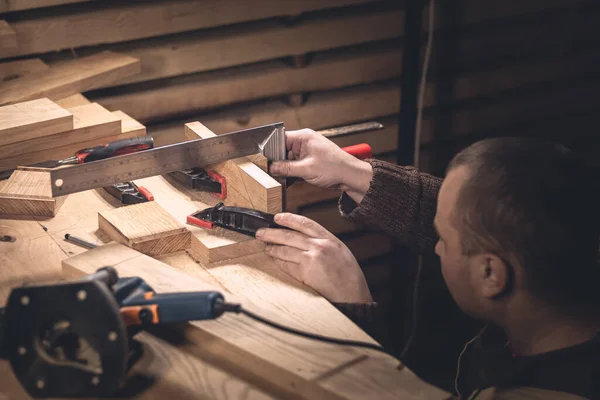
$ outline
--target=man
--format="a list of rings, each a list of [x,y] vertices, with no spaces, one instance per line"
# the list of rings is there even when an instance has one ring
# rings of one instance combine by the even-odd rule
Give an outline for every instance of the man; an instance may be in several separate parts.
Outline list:
[[[272,175],[301,177],[311,184],[343,190],[339,205],[343,216],[387,233],[415,251],[423,253],[434,251],[440,258],[442,275],[454,300],[463,311],[487,324],[482,332],[466,344],[457,365],[456,392],[461,398],[600,399],[600,268],[598,260],[600,202],[597,178],[568,150],[558,145],[521,138],[490,139],[473,144],[454,157],[444,180],[422,173],[411,167],[402,167],[375,160],[361,161],[345,153],[326,138],[308,129],[286,133],[290,160],[272,164]],[[357,315],[375,318],[377,309],[359,265],[344,244],[315,222],[298,215],[283,213],[276,216],[276,222],[293,230],[264,229],[257,233],[257,238],[268,243],[267,251],[283,270],[316,290],[356,321],[365,324]]]

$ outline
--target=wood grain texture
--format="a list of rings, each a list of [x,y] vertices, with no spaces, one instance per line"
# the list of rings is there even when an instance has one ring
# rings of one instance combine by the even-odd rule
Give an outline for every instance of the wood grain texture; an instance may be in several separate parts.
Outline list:
[[[72,114],[47,98],[42,98],[11,105],[0,107],[0,145],[5,145],[22,141],[46,136],[66,131],[73,129],[74,122]]]
[[[30,58],[32,59],[27,59],[0,63],[0,82],[5,82],[33,73],[37,73],[45,71],[49,69],[48,65],[38,58]],[[61,105],[63,108],[67,107]]]
[[[199,120],[212,131],[218,134],[226,133],[272,123],[276,121],[283,121],[287,130],[291,130],[304,128],[321,129],[338,126],[354,122],[369,120],[382,116],[395,114],[399,112],[400,106],[400,87],[395,83],[382,83],[311,94],[306,103],[301,106],[293,107],[283,101],[271,101],[257,102],[250,105],[237,106],[227,110],[189,118],[185,121],[162,124],[149,127],[149,133],[160,143],[171,142],[180,136],[180,123]]]
[[[50,176],[49,171],[41,169],[37,170],[17,169],[12,174],[6,183],[0,187],[0,215],[7,216],[41,216],[52,217],[56,215],[64,202],[64,199],[58,198],[52,198]]]
[[[0,237],[8,238],[0,242],[0,307],[3,307],[12,287],[19,286],[25,283],[51,281],[59,280],[61,273],[61,260],[67,257],[53,240],[48,236],[38,222],[24,219],[12,219],[3,217],[0,221]]]
[[[93,103],[86,105],[73,107],[67,110],[73,115],[73,129],[51,135],[21,141],[2,146],[0,146],[0,154],[4,157],[8,158],[30,153],[64,146],[75,143],[79,143],[117,135],[121,133],[121,119],[97,103]]]
[[[227,197],[224,201],[225,205],[250,208],[270,213],[276,213],[282,211],[282,186],[266,172],[245,157],[240,158],[206,166],[205,170],[214,170],[226,179],[227,185]],[[198,121],[185,125],[185,132],[184,136],[187,138],[206,138],[215,136],[216,135]]]
[[[54,101],[59,105],[64,108],[69,108],[81,106],[86,105],[91,103],[91,101],[81,94],[79,93]]]
[[[335,387],[335,382],[330,383],[326,377],[347,372],[346,367],[366,358],[374,357],[383,363],[377,379],[381,379],[380,373],[390,374],[386,380],[390,386],[396,381],[403,383],[395,388],[372,385],[373,389],[369,396],[377,397],[386,391],[417,390],[433,399],[443,399],[446,394],[425,384],[403,370],[394,369],[398,362],[367,350],[347,348],[316,342],[275,331],[263,325],[239,316],[225,315],[217,320],[191,323],[178,332],[185,339],[179,342],[184,344],[182,348],[189,354],[208,360],[279,398],[313,398],[338,399],[365,398],[365,390],[358,395]],[[199,279],[172,269],[168,266],[120,245],[111,244],[97,248],[75,257],[65,260],[63,267],[65,271],[90,273],[101,265],[113,264],[122,276],[140,276],[159,292],[210,290],[215,287]],[[246,288],[247,294],[224,294],[228,301],[243,301],[244,306],[268,318],[275,319],[283,323],[316,332],[331,335],[332,331],[345,332],[345,336],[352,335],[352,324],[344,328],[344,317],[325,302],[319,304],[317,313],[305,309],[312,304],[297,301],[295,307],[288,307],[285,312],[274,312],[262,305],[276,299],[272,296],[258,297],[255,289],[244,284],[243,275],[237,275],[238,288]],[[374,379],[374,375],[362,370],[365,379]],[[301,312],[305,319],[299,320],[295,312]],[[321,322],[314,326],[306,318]],[[234,279],[229,282],[230,288],[236,288]],[[328,389],[324,390],[321,381],[327,381]],[[323,325],[325,312],[330,319]],[[244,298],[250,295],[257,303]],[[284,286],[279,286],[280,290],[286,291]],[[266,334],[270,339],[264,340]]]
[[[68,4],[79,3],[94,0],[0,0],[0,12],[9,12],[27,10],[31,9],[35,9]]]
[[[15,54],[17,51],[17,38],[16,33],[5,20],[0,20],[0,57],[6,57]]]
[[[26,19],[14,22],[13,26],[18,38],[18,55],[26,55],[107,43],[112,43],[195,30],[278,16],[295,15],[308,11],[368,2],[374,0],[332,0],[325,2],[314,0],[275,2],[268,0],[256,0],[250,3],[244,0],[226,0],[212,3],[208,5],[203,1],[185,1],[177,0],[168,2],[119,4],[111,7],[101,5],[95,8],[64,15],[60,14],[40,18]]]
[[[107,142],[139,136],[146,135],[146,128],[141,124],[130,117],[126,114],[120,111],[115,111],[111,113],[121,119],[121,133],[98,139],[89,140],[81,142],[67,144],[60,147],[29,153],[13,157],[0,159],[0,170],[15,168],[16,166],[29,165],[39,162],[50,160],[67,158],[71,156],[77,151],[81,149],[96,146]]]
[[[99,229],[116,241],[145,254],[153,256],[166,254],[191,248],[191,233],[159,205],[153,201],[121,207],[113,210],[98,213],[98,223]]]
[[[397,47],[373,50],[361,51],[347,51],[327,56],[315,57],[305,68],[294,68],[282,61],[275,61],[254,65],[184,77],[172,80],[166,84],[162,82],[150,88],[133,87],[104,96],[91,96],[92,99],[111,109],[124,109],[135,118],[145,123],[237,103],[295,93],[302,93],[327,90],[390,79],[400,75],[402,54]]]
[[[111,52],[102,52],[97,54],[52,66],[49,70],[24,76],[20,79],[11,81],[5,83],[0,94],[0,105],[11,104],[25,101],[42,97],[47,97],[51,99],[59,99],[95,88],[99,85],[117,81],[122,78],[138,73],[140,69],[139,60],[132,57]]]

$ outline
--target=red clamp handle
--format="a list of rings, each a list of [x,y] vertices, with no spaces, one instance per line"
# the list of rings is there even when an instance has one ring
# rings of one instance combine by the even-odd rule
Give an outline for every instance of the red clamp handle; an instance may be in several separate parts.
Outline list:
[[[343,146],[342,150],[360,159],[365,159],[374,157],[373,156],[372,150],[369,144],[364,143],[353,145],[344,147]]]

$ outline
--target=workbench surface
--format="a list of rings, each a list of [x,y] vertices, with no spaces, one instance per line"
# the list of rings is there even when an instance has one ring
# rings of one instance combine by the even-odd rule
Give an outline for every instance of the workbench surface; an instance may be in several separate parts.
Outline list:
[[[138,399],[268,399],[274,398],[388,399],[448,399],[450,395],[423,382],[406,368],[400,367],[397,360],[376,351],[333,345],[293,336],[260,324],[240,315],[226,315],[217,320],[191,323],[183,326],[161,328],[138,336],[144,347],[144,354],[134,367],[120,397],[134,397]],[[119,207],[118,201],[99,189],[69,195],[55,218],[0,218],[0,263],[0,301],[4,303],[11,287],[22,283],[69,279],[104,265],[114,265],[122,276],[137,275],[146,280],[157,292],[214,289],[220,290],[228,300],[235,301],[264,316],[290,326],[325,335],[365,341],[374,341],[318,294],[281,271],[265,253],[259,253],[207,266],[198,263],[185,251],[152,258],[113,242],[98,229],[98,212]],[[185,222],[182,204],[192,201],[170,181],[161,176],[135,181],[151,190],[159,204],[180,221]],[[8,363],[0,362],[0,399],[24,399],[28,397],[13,376]],[[102,245],[91,251],[64,240],[65,232]],[[207,205],[195,200],[199,210]]]

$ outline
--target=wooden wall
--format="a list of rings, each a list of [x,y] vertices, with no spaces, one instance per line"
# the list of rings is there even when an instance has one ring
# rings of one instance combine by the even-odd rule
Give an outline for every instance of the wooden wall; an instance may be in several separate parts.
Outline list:
[[[152,1],[33,0],[0,3],[0,55],[1,59],[40,58],[51,65],[108,48],[142,58],[142,74],[85,95],[112,110],[120,109],[146,125],[158,144],[170,143],[181,135],[184,122],[199,120],[218,134],[282,120],[288,130],[306,127],[318,129],[375,119],[387,126],[383,131],[335,139],[339,145],[370,142],[377,156],[393,162],[398,141],[398,122],[402,52],[403,10],[401,1],[351,0],[288,0]],[[595,121],[600,97],[597,62],[600,54],[595,45],[599,39],[600,5],[597,1],[553,0],[517,0],[490,2],[475,0],[437,1],[434,53],[427,86],[422,137],[421,169],[441,175],[448,160],[459,149],[480,138],[496,135],[529,135],[560,139],[596,158],[600,147]],[[290,190],[290,209],[314,218],[343,239],[360,260],[377,300],[386,306],[394,298],[390,280],[392,243],[388,239],[343,220],[336,212],[337,193],[296,183]],[[16,47],[9,44],[16,37]]]

